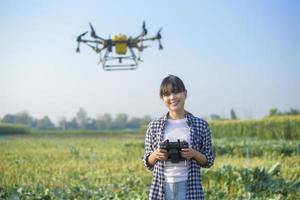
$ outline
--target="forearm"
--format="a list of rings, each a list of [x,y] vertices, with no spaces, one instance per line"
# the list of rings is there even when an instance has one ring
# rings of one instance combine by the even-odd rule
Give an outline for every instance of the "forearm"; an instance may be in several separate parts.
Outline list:
[[[151,153],[149,157],[148,155],[148,163],[150,166],[154,166],[158,159],[157,158],[156,152],[155,150],[152,154]]]
[[[198,151],[194,150],[194,156],[191,158],[197,161],[200,165],[204,166],[206,165],[208,161],[205,155]]]

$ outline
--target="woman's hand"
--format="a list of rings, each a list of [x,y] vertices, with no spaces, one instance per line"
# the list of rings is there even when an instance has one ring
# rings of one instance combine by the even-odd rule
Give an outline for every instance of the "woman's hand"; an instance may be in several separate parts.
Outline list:
[[[157,161],[164,161],[168,159],[168,154],[167,150],[158,148],[148,157],[148,162],[150,166],[154,166]]]
[[[154,152],[156,160],[163,161],[167,160],[168,158],[168,153],[166,149],[157,148]]]
[[[181,156],[186,159],[188,160],[192,159],[197,161],[200,165],[205,166],[207,163],[208,162],[206,156],[200,152],[195,150],[191,148],[186,148],[181,150]]]
[[[191,148],[183,148],[185,149],[181,149],[181,156],[187,160],[189,160],[195,157],[197,152],[197,151]]]

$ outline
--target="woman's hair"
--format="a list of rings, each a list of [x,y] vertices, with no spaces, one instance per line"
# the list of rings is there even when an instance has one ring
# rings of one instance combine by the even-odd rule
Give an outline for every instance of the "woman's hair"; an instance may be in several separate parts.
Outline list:
[[[162,80],[161,86],[160,84],[160,97],[162,98],[164,96],[168,96],[172,93],[177,93],[186,91],[186,89],[182,80],[176,76],[172,75],[170,75],[166,77]]]

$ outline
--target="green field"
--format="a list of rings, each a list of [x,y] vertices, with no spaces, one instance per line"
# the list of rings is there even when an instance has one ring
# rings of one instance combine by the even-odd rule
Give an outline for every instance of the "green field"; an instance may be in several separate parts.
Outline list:
[[[144,135],[136,133],[119,133],[117,134],[88,134],[84,135],[78,134],[32,134],[25,136],[0,136],[0,143],[0,199],[136,199],[147,199],[151,178],[151,172],[145,169],[142,163]],[[280,140],[230,139],[213,139],[214,148],[216,153],[215,165],[209,169],[203,169],[203,183],[206,199],[295,199],[300,196],[300,157],[297,147],[299,140],[289,141]]]

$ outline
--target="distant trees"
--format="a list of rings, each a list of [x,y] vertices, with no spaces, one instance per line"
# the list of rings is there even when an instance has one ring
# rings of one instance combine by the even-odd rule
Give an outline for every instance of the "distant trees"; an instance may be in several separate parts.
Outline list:
[[[2,123],[16,124],[25,125],[29,127],[38,129],[43,130],[48,130],[55,129],[55,125],[52,122],[48,116],[45,116],[41,119],[34,119],[31,115],[30,117],[29,113],[24,111],[25,112],[20,112],[16,114],[6,114],[1,120]]]
[[[58,129],[63,130],[75,130],[79,129],[79,126],[77,121],[76,118],[72,118],[69,122],[64,116],[59,122],[58,127]]]
[[[236,114],[234,110],[232,108],[230,111],[230,119],[234,120],[238,119]]]
[[[87,128],[89,119],[88,118],[87,113],[83,108],[79,108],[79,110],[76,114],[76,119],[80,129],[85,129]]]
[[[222,118],[217,114],[211,114],[210,117],[211,120],[221,120]]]
[[[211,114],[210,117],[211,120],[228,120],[228,118],[221,117],[220,115],[216,114]],[[238,119],[238,118],[233,108],[232,110],[231,108],[230,113],[230,118],[231,120],[235,120]]]
[[[41,130],[51,130],[55,129],[55,125],[52,122],[48,116],[45,116],[41,119],[36,119],[36,123],[34,128]]]
[[[141,118],[135,117],[130,118],[127,114],[123,113],[118,113],[114,118],[108,113],[101,114],[94,118],[89,117],[87,111],[83,108],[79,108],[79,109],[75,116],[69,120],[65,117],[63,117],[59,120],[57,124],[54,124],[48,116],[44,116],[43,118],[39,119],[33,118],[29,113],[25,111],[14,114],[7,114],[0,119],[1,123],[15,124],[19,124],[24,125],[33,129],[44,130],[108,130],[122,130],[127,129],[131,130],[135,129],[139,129],[151,121],[151,116],[147,115]],[[284,112],[280,111],[276,108],[271,108],[268,116],[294,115],[300,115],[300,110],[292,108],[289,110]],[[217,114],[211,114],[210,117],[211,120],[226,120],[226,119]],[[232,108],[230,111],[230,119],[234,120],[238,118],[234,110]]]
[[[77,112],[75,117],[74,117],[69,120],[65,117],[62,117],[59,121],[57,125],[54,124],[48,116],[44,116],[44,117],[40,119],[36,119],[30,116],[28,112],[22,112],[15,114],[6,114],[0,121],[2,123],[16,124],[20,124],[25,125],[31,128],[41,130],[55,130],[53,129],[60,130],[114,130],[135,129],[139,129],[144,125],[150,123],[151,117],[147,115],[142,118],[132,117],[131,119],[126,113],[119,113],[113,118],[110,114],[106,113],[97,116],[95,119],[88,116],[88,114],[85,109],[79,108],[78,112]]]
[[[23,111],[25,112],[20,112],[14,115],[10,114],[8,114],[3,117],[1,121],[3,123],[20,124],[26,125],[29,126],[35,126],[35,120],[28,114],[30,113]]]
[[[300,115],[300,110],[292,108],[289,109],[291,110],[282,112],[280,111],[276,108],[271,108],[269,111],[269,116],[274,116],[289,115]]]

